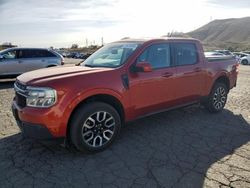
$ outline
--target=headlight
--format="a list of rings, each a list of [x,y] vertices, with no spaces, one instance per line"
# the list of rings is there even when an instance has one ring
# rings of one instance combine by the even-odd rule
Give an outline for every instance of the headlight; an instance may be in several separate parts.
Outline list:
[[[26,105],[30,107],[38,107],[43,108],[50,107],[55,104],[57,99],[57,95],[56,90],[49,88],[30,87],[29,87],[27,87],[27,92]]]

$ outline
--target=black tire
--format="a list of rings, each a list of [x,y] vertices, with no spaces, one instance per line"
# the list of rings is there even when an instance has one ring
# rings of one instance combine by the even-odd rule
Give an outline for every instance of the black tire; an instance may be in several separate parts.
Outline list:
[[[242,64],[244,65],[248,65],[248,60],[244,59],[243,61],[242,59]]]
[[[100,151],[108,147],[112,143],[119,133],[121,128],[121,122],[119,113],[110,105],[105,103],[99,102],[90,102],[92,103],[85,104],[79,107],[75,112],[72,117],[70,124],[70,139],[73,145],[80,151],[84,151],[95,152]]]
[[[224,107],[226,103],[227,99],[228,89],[224,83],[222,83],[218,82],[217,84],[216,82],[212,89],[209,96],[208,97],[205,103],[205,107],[207,108],[209,112],[216,113],[221,111]]]

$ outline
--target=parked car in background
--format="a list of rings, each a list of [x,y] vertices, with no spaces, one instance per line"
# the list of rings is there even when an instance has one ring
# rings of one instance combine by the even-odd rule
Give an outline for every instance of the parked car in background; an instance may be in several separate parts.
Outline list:
[[[241,52],[249,55],[250,55],[250,51],[243,51]]]
[[[90,53],[86,53],[80,52],[82,53],[78,52],[71,52],[67,53],[66,57],[69,58],[82,59],[86,59],[92,54]]]
[[[203,53],[205,54],[205,57],[220,56],[224,56],[224,54],[223,53],[212,51],[214,52],[207,52]]]
[[[67,58],[75,58],[75,57],[77,53],[78,52],[70,52],[68,53],[67,54]]]
[[[242,52],[233,52],[233,53],[236,57],[240,58],[250,55]]]
[[[241,58],[240,59],[240,63],[244,65],[249,65],[250,63],[250,55],[246,55],[248,56],[245,56]]]
[[[199,41],[192,39],[184,39],[173,38],[169,39],[162,38],[147,40],[149,39],[135,40],[131,39],[118,41],[104,46],[89,57],[80,66],[68,67],[62,67],[46,70],[38,70],[23,74],[17,78],[15,85],[16,94],[12,106],[13,114],[24,135],[28,137],[39,138],[56,138],[63,137],[79,150],[99,151],[110,145],[118,135],[123,124],[141,117],[166,110],[201,102],[209,111],[215,113],[223,110],[227,100],[228,93],[236,84],[239,65],[234,57],[226,56],[215,59],[205,58],[202,45]]]
[[[227,50],[215,50],[215,52],[218,52],[228,56],[234,56],[234,55],[231,51]]]
[[[85,54],[83,53],[79,53],[79,52],[75,54],[74,58],[79,59]]]
[[[25,72],[26,72],[42,68],[52,67],[54,66],[63,65],[64,63],[64,58],[58,53],[54,51],[48,49],[38,48],[11,48],[4,50],[0,51],[0,76],[2,77],[6,77],[19,75]]]
[[[93,54],[90,53],[86,53],[88,54],[82,54],[80,58],[84,60],[86,59],[91,55]]]

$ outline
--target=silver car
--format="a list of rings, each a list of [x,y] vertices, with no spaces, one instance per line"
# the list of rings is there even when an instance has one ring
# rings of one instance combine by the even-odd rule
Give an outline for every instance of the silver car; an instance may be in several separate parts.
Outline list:
[[[13,76],[22,74],[22,73],[42,68],[52,67],[54,66],[63,65],[64,63],[64,58],[58,53],[54,51],[48,49],[40,48],[12,48],[0,51],[0,76]]]

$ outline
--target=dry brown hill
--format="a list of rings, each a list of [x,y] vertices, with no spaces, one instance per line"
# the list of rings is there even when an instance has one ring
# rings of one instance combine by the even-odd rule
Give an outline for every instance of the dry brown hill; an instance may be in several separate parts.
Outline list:
[[[229,48],[233,48],[234,50],[241,49],[248,49],[250,46],[250,17],[246,17],[244,18],[236,18],[220,20],[215,20],[194,31],[187,33],[190,37],[196,38],[202,41],[205,45],[205,46],[212,47]]]

